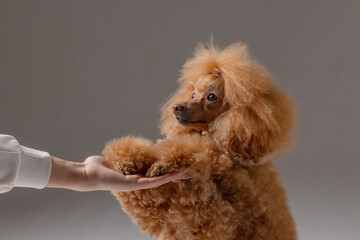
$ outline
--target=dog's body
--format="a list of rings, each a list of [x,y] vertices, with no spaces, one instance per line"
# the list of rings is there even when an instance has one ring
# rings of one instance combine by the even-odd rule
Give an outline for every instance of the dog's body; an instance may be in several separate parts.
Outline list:
[[[180,79],[182,85],[163,108],[161,131],[168,137],[154,144],[144,138],[127,137],[109,142],[103,152],[111,166],[117,171],[127,174],[138,173],[149,176],[156,176],[181,170],[191,176],[190,180],[166,184],[157,188],[130,192],[114,192],[124,209],[142,230],[159,239],[176,240],[211,239],[215,240],[276,239],[292,240],[296,238],[295,224],[287,204],[286,195],[274,166],[273,158],[277,157],[291,146],[291,138],[295,125],[294,105],[291,99],[272,84],[271,78],[266,70],[249,57],[245,46],[241,44],[234,44],[221,51],[210,45],[208,49],[201,46],[196,52],[194,58],[186,63]]]

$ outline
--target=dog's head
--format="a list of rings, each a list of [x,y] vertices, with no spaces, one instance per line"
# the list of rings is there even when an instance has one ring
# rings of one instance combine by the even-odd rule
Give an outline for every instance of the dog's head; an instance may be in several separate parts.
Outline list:
[[[234,159],[238,159],[240,163],[247,166],[260,164],[271,158],[276,157],[291,147],[291,142],[296,123],[295,107],[292,99],[274,85],[271,75],[259,64],[249,56],[246,45],[239,43],[233,44],[221,51],[211,43],[208,47],[199,44],[193,58],[188,60],[184,65],[179,81],[181,85],[163,107],[162,119],[160,128],[162,133],[170,137],[186,133],[200,133],[206,131],[214,140],[220,149]]]

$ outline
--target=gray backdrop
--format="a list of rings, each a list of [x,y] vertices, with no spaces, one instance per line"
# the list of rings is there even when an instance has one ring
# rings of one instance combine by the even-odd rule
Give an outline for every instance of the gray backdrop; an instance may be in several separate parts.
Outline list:
[[[89,155],[100,153],[106,141],[112,138],[132,134],[140,135],[154,139],[159,137],[157,126],[160,104],[177,86],[175,80],[186,58],[190,57],[197,42],[207,42],[212,33],[217,44],[222,48],[235,41],[242,41],[248,44],[252,55],[265,65],[298,102],[300,116],[297,148],[277,161],[287,188],[291,207],[298,227],[300,239],[358,239],[360,232],[359,153],[359,123],[360,109],[359,85],[360,1],[350,1],[111,1],[2,1],[0,3],[0,132],[15,135],[23,145],[43,150],[67,160],[82,161]],[[106,192],[79,193],[66,190],[49,189],[39,190],[18,188],[0,196],[0,240],[27,239],[147,239],[122,211],[113,196]]]

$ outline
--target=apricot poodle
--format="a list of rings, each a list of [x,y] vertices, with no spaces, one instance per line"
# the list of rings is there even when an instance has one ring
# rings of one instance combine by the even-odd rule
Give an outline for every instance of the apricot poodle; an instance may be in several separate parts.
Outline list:
[[[179,81],[181,85],[162,108],[161,131],[166,137],[155,144],[146,139],[130,136],[110,141],[106,146],[103,153],[110,165],[117,171],[126,174],[138,173],[151,177],[182,170],[191,176],[190,180],[169,183],[156,188],[129,192],[113,192],[135,224],[152,236],[164,240],[193,240],[197,239],[228,240],[260,239],[273,240],[290,240],[297,239],[294,221],[287,203],[286,194],[272,160],[291,148],[291,142],[296,125],[295,107],[292,99],[273,83],[273,79],[267,70],[249,56],[246,45],[239,43],[232,44],[221,51],[211,43],[198,46],[193,57],[184,64]]]

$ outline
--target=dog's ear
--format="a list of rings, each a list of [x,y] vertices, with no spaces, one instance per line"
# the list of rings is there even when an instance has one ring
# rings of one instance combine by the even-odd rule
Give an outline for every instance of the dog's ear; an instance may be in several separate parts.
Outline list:
[[[232,158],[238,160],[243,166],[251,166],[258,165],[279,156],[285,151],[290,149],[292,145],[292,139],[296,123],[296,116],[294,103],[291,98],[281,91],[272,85],[269,90],[261,96],[257,96],[250,104],[245,106],[237,105],[233,106],[213,123],[210,130],[218,146],[228,155]]]

